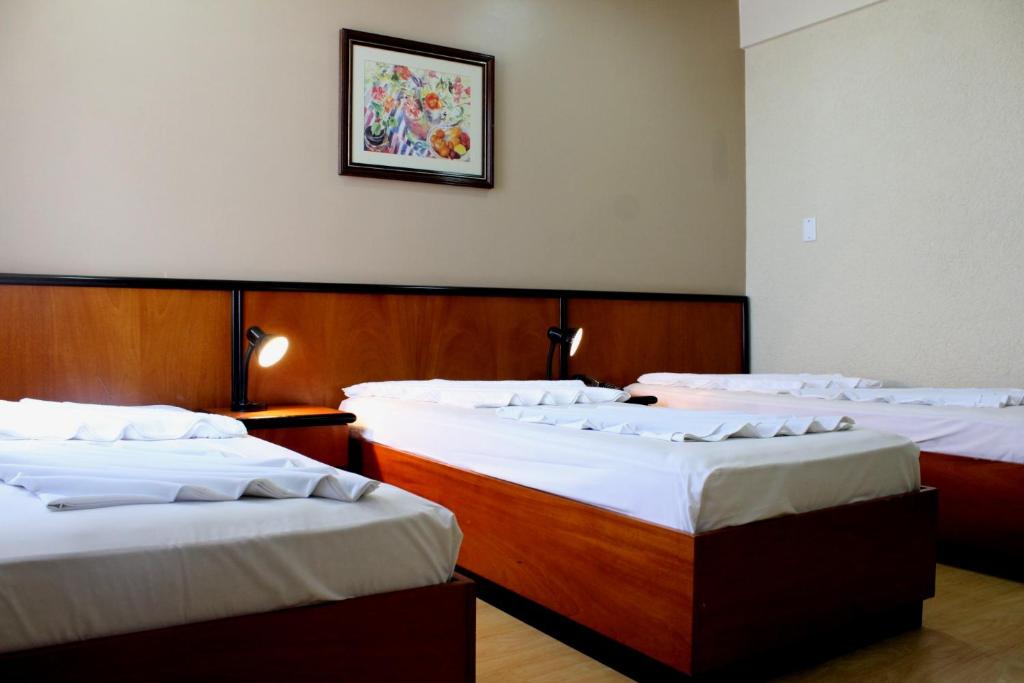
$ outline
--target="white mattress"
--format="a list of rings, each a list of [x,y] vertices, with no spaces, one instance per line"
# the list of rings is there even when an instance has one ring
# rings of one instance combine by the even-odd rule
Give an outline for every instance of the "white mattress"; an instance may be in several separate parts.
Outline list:
[[[228,502],[139,505],[76,511],[53,512],[26,490],[0,484],[0,653],[95,637],[229,617],[441,583],[452,575],[462,535],[450,511],[409,493],[384,485],[356,504],[315,498],[279,500],[251,498]],[[164,442],[132,442],[132,447],[194,451],[215,449],[250,457],[287,456],[306,461],[305,457],[253,437],[225,439],[199,439]],[[20,447],[31,449],[31,442],[21,442]]]
[[[719,442],[675,442],[594,431],[577,431],[498,418],[493,409],[478,409],[377,398],[345,399],[343,408],[358,415],[354,428],[367,440],[473,471],[632,516],[641,520],[692,533],[916,490],[919,486],[918,449],[904,437],[862,430],[765,439],[731,439]]]
[[[699,410],[730,411],[764,414],[797,414],[809,411],[845,414],[855,419],[861,427],[900,434],[912,440],[924,451],[1024,464],[1024,407],[984,408],[936,406],[858,402],[716,390],[703,390],[634,383],[625,389],[634,395],[658,396],[660,406]]]

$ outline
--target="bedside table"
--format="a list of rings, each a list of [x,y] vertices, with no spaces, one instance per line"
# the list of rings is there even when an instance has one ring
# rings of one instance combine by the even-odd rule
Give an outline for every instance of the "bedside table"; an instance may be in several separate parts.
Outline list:
[[[269,406],[265,411],[239,412],[224,408],[209,409],[208,412],[238,419],[246,426],[249,434],[292,450],[329,465],[343,469],[348,467],[348,425],[356,420],[356,415],[327,407],[301,405]]]

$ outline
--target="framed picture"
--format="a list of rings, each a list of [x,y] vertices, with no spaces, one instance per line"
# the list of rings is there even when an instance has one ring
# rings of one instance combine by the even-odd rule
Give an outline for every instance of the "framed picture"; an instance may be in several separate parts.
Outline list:
[[[492,188],[494,184],[493,138],[494,56],[346,29],[341,30],[341,53],[340,174]]]

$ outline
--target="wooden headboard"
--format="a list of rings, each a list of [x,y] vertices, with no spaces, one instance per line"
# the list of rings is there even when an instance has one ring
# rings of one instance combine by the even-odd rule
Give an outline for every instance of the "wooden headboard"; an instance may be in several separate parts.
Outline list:
[[[273,371],[265,371],[251,376],[250,393],[268,402],[336,405],[343,399],[341,388],[363,381],[444,377],[454,379],[543,378],[547,327],[558,324],[558,302],[554,299],[515,297],[259,291],[244,294],[244,326],[254,325],[288,336],[295,346]]]
[[[0,275],[0,398],[34,397],[112,403],[169,403],[192,408],[223,406],[230,402],[236,383],[244,329],[253,324],[291,339],[289,354],[274,368],[250,368],[250,397],[269,402],[338,405],[343,387],[363,381],[397,379],[542,379],[548,343],[545,331],[552,325],[585,327],[584,343],[567,370],[623,385],[650,371],[745,372],[750,368],[746,296],[728,296],[508,289],[57,276]]]
[[[11,400],[27,396],[43,399],[125,404],[159,403],[195,407],[223,404],[231,389],[231,325],[229,292],[204,289],[167,289],[103,286],[64,286],[49,284],[0,284],[0,398]]]
[[[576,355],[569,361],[572,372],[580,372],[619,386],[633,384],[642,373],[666,371],[714,373],[737,373],[749,371],[746,337],[747,324],[745,303],[721,297],[694,296],[655,298],[611,298],[607,296],[572,297],[568,302],[568,317],[571,326],[584,328],[584,339]]]

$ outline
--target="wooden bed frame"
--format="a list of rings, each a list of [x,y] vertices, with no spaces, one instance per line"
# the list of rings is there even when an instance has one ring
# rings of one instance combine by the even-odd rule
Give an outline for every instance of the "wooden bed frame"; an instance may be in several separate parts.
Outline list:
[[[407,680],[469,683],[475,679],[475,592],[474,583],[458,575],[446,584],[361,597],[335,602],[126,634],[0,655],[0,679],[6,683],[91,681],[177,683],[183,680],[318,681],[374,682]]]
[[[919,460],[922,486],[936,488],[940,493],[937,532],[937,557],[941,562],[1024,582],[1024,464],[925,451],[921,451]],[[670,397],[666,397],[666,404],[673,405]],[[686,407],[685,403],[675,403],[679,407]]]
[[[922,483],[941,490],[937,531],[939,559],[944,562],[1024,581],[1024,465],[922,451],[920,459]]]
[[[687,534],[529,488],[456,468],[380,445],[356,440],[353,445],[361,460],[364,473],[436,501],[454,511],[466,536],[458,560],[461,567],[686,674],[696,674],[748,662],[811,642],[818,644],[857,635],[869,637],[920,626],[922,600],[934,595],[936,494],[933,489],[695,534]]]

